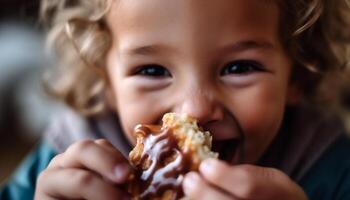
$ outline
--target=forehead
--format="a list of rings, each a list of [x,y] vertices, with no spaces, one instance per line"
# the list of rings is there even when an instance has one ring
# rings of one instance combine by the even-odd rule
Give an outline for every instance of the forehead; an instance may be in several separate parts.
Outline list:
[[[238,37],[263,37],[268,40],[277,40],[278,30],[279,10],[277,4],[271,0],[115,0],[112,5],[110,11],[107,16],[107,22],[111,29],[115,39],[120,39],[138,42],[134,39],[143,39],[148,41],[165,39],[177,43],[179,39],[185,40],[189,43],[201,40],[200,42],[209,41],[224,41],[234,35]]]

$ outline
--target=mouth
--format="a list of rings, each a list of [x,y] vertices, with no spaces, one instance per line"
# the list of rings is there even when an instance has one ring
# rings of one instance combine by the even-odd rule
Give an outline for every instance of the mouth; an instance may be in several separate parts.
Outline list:
[[[237,162],[236,158],[237,160],[238,147],[240,143],[240,140],[236,138],[232,138],[234,139],[229,139],[219,140],[213,141],[212,146],[212,150],[219,153],[219,159],[222,160],[229,162],[235,161],[236,162]]]

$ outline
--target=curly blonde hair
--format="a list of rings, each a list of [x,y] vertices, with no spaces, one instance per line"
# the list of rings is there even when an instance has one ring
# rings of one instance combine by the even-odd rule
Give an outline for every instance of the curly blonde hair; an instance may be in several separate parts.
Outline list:
[[[318,105],[324,104],[335,105],[339,104],[338,96],[339,92],[344,86],[349,77],[350,65],[349,61],[350,53],[350,5],[349,0],[274,0],[278,3],[280,10],[280,35],[285,48],[294,61],[292,80],[298,84],[305,101]],[[55,52],[59,61],[59,65],[49,79],[48,83],[51,93],[58,97],[77,110],[84,114],[98,114],[105,108],[103,93],[108,81],[104,70],[106,55],[111,45],[111,35],[104,18],[113,0],[42,0],[41,9],[41,17],[49,27],[48,42]]]

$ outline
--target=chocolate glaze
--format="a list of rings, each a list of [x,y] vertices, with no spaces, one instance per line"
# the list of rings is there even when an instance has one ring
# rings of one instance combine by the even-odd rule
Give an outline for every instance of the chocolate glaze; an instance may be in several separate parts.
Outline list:
[[[190,171],[190,157],[189,153],[182,152],[178,145],[177,141],[173,134],[171,129],[167,128],[162,128],[154,126],[142,126],[137,129],[145,136],[144,143],[144,147],[140,162],[139,163],[140,166],[136,166],[136,171],[135,175],[136,181],[139,181],[137,190],[139,193],[138,199],[147,199],[160,198],[166,190],[170,190],[173,192],[172,199],[177,199],[184,196],[181,185],[185,174]],[[150,166],[146,169],[142,169],[142,165],[142,164],[150,160]]]

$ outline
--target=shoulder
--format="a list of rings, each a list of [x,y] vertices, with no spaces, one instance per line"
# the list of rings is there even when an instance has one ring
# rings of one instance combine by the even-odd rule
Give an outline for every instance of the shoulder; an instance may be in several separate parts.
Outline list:
[[[0,199],[22,200],[29,199],[33,199],[37,176],[47,167],[51,159],[56,155],[56,152],[47,142],[43,141],[37,145],[33,151],[29,154],[9,180],[0,188]]]
[[[301,185],[311,199],[333,199],[337,200],[346,199],[350,199],[350,139],[344,135],[334,142],[328,149],[313,166],[308,173],[301,181]]]

